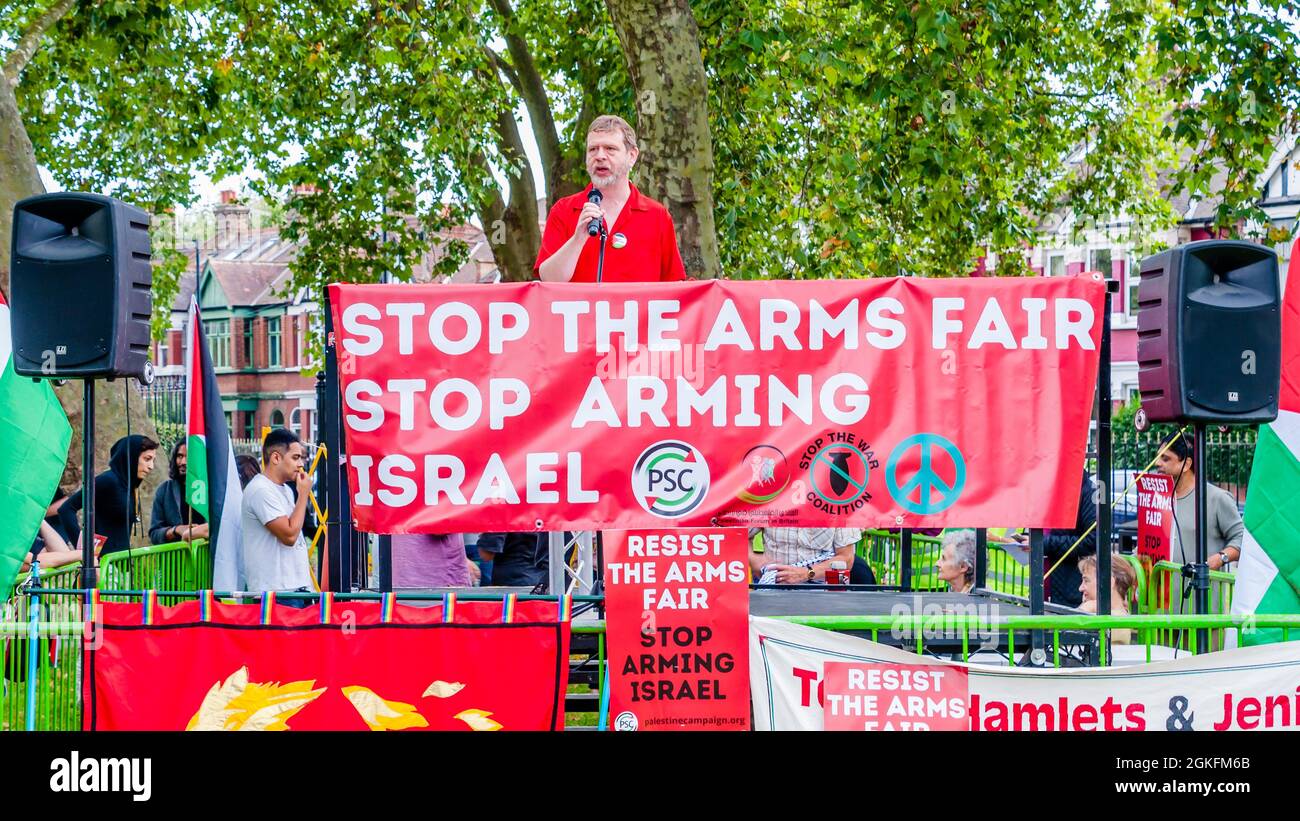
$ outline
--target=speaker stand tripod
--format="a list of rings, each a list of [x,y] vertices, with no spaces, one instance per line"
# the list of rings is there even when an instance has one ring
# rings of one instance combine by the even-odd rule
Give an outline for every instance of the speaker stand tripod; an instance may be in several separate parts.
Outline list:
[[[1207,509],[1208,465],[1206,459],[1206,431],[1204,422],[1195,422],[1194,428],[1193,464],[1195,468],[1194,477],[1196,545],[1196,560],[1191,569],[1196,613],[1201,617],[1209,613],[1209,587]],[[1209,630],[1205,628],[1197,628],[1197,653],[1205,653],[1208,649]]]
[[[95,550],[95,481],[94,466],[95,394],[94,390],[95,380],[87,378],[83,382],[83,460],[82,507],[84,523],[81,538],[82,554],[81,589],[89,591],[97,585],[98,556]]]

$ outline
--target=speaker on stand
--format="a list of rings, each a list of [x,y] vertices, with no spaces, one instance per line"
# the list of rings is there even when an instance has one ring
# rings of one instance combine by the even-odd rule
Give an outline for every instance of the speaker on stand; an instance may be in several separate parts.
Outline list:
[[[152,306],[152,273],[148,213],[113,198],[89,193],[67,192],[30,197],[15,204],[11,246],[11,309],[14,371],[19,375],[56,380],[83,379],[83,543],[93,559],[83,562],[82,588],[95,586],[97,562],[94,558],[94,379],[101,378],[134,377],[145,383],[152,380],[152,367],[148,360]]]
[[[1144,259],[1139,270],[1137,347],[1139,390],[1143,416],[1147,422],[1192,423],[1195,433],[1193,459],[1195,468],[1196,562],[1183,570],[1192,579],[1197,614],[1207,614],[1209,601],[1206,494],[1208,478],[1205,439],[1206,424],[1251,424],[1269,422],[1277,418],[1281,362],[1281,293],[1276,252],[1264,246],[1244,241],[1207,240],[1181,245]],[[1198,648],[1208,649],[1208,630],[1198,630]]]

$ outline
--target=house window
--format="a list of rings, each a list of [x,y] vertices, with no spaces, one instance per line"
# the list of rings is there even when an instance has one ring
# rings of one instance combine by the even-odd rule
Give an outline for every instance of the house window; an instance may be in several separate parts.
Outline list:
[[[214,369],[230,367],[230,320],[212,320],[205,323],[205,331],[208,341]]]
[[[1090,270],[1101,272],[1105,277],[1109,278],[1111,274],[1112,262],[1112,253],[1110,248],[1097,248],[1090,251]]]
[[[252,440],[256,441],[258,439],[255,426],[255,414],[252,412],[243,412],[243,439]]]
[[[308,439],[302,425],[302,407],[296,407],[291,410],[289,419],[289,423],[290,430],[296,434],[306,442]]]
[[[285,418],[283,412],[278,409],[274,409],[271,415],[270,425],[274,428],[282,428],[285,424]]]
[[[1065,254],[1053,254],[1048,257],[1047,274],[1050,276],[1063,276],[1066,270],[1065,265]]]
[[[1139,261],[1135,255],[1129,254],[1125,262],[1126,286],[1126,316],[1136,317],[1138,310],[1140,271]]]
[[[277,368],[281,366],[281,319],[277,317],[265,319],[267,331],[267,368]]]
[[[155,364],[159,367],[166,367],[170,365],[170,331],[162,341],[156,343],[156,349]]]
[[[234,427],[233,426],[232,412],[228,411],[224,412],[225,423],[228,431],[233,431]]]
[[[254,327],[253,329],[254,318],[250,317],[245,319],[243,326],[243,359],[245,368],[254,368]]]

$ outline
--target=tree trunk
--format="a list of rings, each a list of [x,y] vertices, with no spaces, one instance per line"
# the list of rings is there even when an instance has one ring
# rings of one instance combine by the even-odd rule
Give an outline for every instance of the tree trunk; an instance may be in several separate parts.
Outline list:
[[[606,0],[637,94],[637,127],[641,150],[638,175],[639,186],[647,195],[666,204],[676,224],[679,246],[687,274],[696,278],[717,278],[721,272],[712,201],[713,159],[707,109],[707,80],[700,51],[698,29],[687,0]]]
[[[45,192],[38,172],[33,148],[21,117],[13,86],[0,79],[0,285],[8,295],[10,282],[10,249],[13,208],[18,200]],[[121,380],[110,382],[99,380],[96,386],[96,471],[107,470],[109,452],[113,443],[125,434],[127,425],[126,403]],[[82,479],[82,449],[83,383],[71,380],[55,391],[74,431],[61,484],[68,490],[80,486]],[[132,386],[130,426],[132,432],[156,437],[155,428],[149,419],[140,393]],[[147,543],[147,522],[153,490],[166,473],[166,456],[160,453],[159,466],[139,490],[145,536],[143,543]],[[75,316],[52,317],[51,321],[75,321]]]
[[[525,282],[533,279],[533,267],[541,240],[536,190],[531,169],[512,112],[504,109],[498,114],[497,129],[501,152],[507,164],[502,170],[506,177],[509,188],[508,202],[498,193],[493,195],[492,201],[481,206],[477,211],[504,282]],[[486,159],[480,155],[478,162],[484,168],[488,167]]]
[[[10,279],[10,248],[13,208],[18,200],[44,192],[35,161],[33,147],[26,132],[16,98],[15,89],[0,77],[0,286],[8,296]]]

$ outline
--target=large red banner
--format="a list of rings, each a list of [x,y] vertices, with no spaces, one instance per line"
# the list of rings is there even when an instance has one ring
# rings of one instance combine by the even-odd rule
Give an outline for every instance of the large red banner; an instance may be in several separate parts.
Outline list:
[[[745,530],[712,528],[691,530],[606,531],[604,535],[605,584],[611,729],[620,730],[749,730],[751,712],[748,673],[748,543]]]
[[[141,604],[103,604],[99,639],[86,648],[84,729],[93,730],[562,730],[570,626],[556,602],[453,602],[446,623],[443,604],[427,607],[342,601],[326,607],[325,621],[317,604],[301,609],[276,604],[264,618],[260,605],[211,605],[203,612],[198,601],[151,609]]]
[[[330,285],[355,521],[362,530],[379,533],[731,525],[906,527],[1015,525],[1060,528],[1073,527],[1099,356],[1104,283],[1088,278],[901,279],[620,284],[414,285]]]

